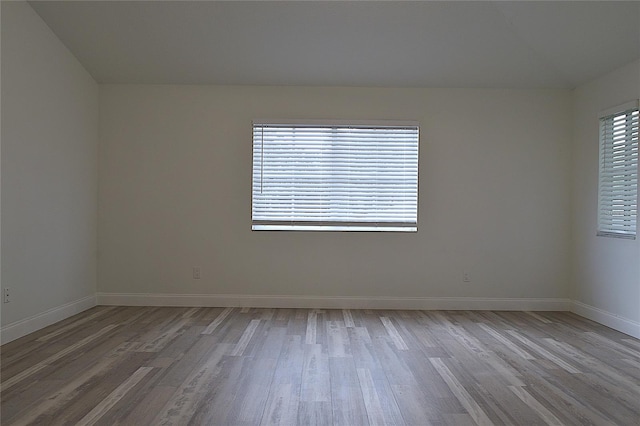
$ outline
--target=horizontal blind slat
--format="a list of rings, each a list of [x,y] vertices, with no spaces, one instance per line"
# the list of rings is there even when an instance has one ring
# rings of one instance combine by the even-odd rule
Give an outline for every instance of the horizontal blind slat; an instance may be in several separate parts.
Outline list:
[[[253,138],[252,221],[256,224],[287,222],[299,224],[307,221],[333,223],[386,223],[396,227],[400,224],[416,225],[417,219],[418,131],[417,126],[355,125],[297,125],[254,123]]]
[[[631,109],[601,118],[600,123],[600,153],[598,230],[600,235],[630,235],[635,236],[637,224],[638,151],[638,121],[639,114],[637,109]]]

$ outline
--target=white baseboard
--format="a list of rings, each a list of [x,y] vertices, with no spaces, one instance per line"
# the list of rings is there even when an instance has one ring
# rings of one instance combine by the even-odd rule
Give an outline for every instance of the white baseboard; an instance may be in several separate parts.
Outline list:
[[[7,343],[98,305],[141,306],[235,307],[356,309],[396,309],[419,310],[497,310],[528,311],[571,311],[579,315],[634,337],[640,338],[640,323],[583,303],[578,301],[561,298],[478,298],[456,297],[349,297],[295,296],[204,294],[150,294],[128,293],[99,293],[95,296],[89,296],[7,325],[0,328],[0,343]]]
[[[0,328],[0,343],[3,344],[12,341],[72,316],[83,311],[96,306],[96,297],[92,295],[48,310],[44,312],[9,324]]]
[[[601,309],[575,300],[573,299],[571,311],[576,314],[604,325],[616,330],[634,337],[640,339],[640,323],[620,316]]]
[[[570,299],[554,298],[487,298],[441,297],[424,298],[416,297],[333,297],[284,295],[280,296],[263,295],[189,294],[154,294],[98,293],[97,301],[99,305],[142,306],[178,306],[201,307],[247,307],[280,308],[375,309],[441,310],[481,310],[548,311],[565,311],[569,309]]]

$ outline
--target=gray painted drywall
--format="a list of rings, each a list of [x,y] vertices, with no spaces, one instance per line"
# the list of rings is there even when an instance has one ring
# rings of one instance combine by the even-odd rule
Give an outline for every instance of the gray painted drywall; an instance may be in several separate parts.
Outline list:
[[[565,90],[384,89],[364,88],[102,85],[100,90],[99,209],[99,292],[107,293],[289,295],[384,297],[441,297],[560,298],[568,297],[570,206],[571,91]],[[251,232],[251,123],[253,118],[332,119],[406,119],[420,122],[419,230],[418,234],[370,233]],[[191,266],[202,267],[202,280],[192,280]],[[462,271],[469,272],[471,283],[462,283]]]
[[[578,88],[574,92],[573,109],[574,113],[573,158],[573,210],[572,214],[573,236],[572,288],[571,295],[575,300],[610,314],[640,324],[640,239],[626,240],[596,236],[597,220],[599,125],[598,115],[600,111],[640,98],[640,61],[636,61]]]
[[[2,306],[2,327],[39,316],[81,299],[95,296],[96,286],[98,95],[98,85],[26,2],[2,2],[2,154],[1,159],[2,203],[2,285],[11,289],[11,302]]]

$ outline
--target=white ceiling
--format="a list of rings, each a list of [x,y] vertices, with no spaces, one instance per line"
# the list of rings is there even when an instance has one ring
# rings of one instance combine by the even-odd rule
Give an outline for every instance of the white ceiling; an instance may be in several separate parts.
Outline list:
[[[435,87],[572,88],[640,58],[640,1],[552,2],[483,2],[401,2],[300,2],[88,1],[31,1],[31,5],[99,83],[202,84],[305,85]]]

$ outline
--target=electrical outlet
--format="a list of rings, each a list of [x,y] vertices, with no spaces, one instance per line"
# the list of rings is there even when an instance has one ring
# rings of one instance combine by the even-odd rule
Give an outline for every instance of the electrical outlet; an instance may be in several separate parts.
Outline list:
[[[192,273],[193,279],[200,279],[201,277],[201,271],[200,267],[193,267]]]
[[[4,290],[3,297],[3,301],[4,303],[8,303],[11,301],[10,296],[10,290],[9,288],[5,288]]]
[[[470,277],[468,272],[463,272],[463,274],[462,281],[466,283],[467,283],[471,282]]]

